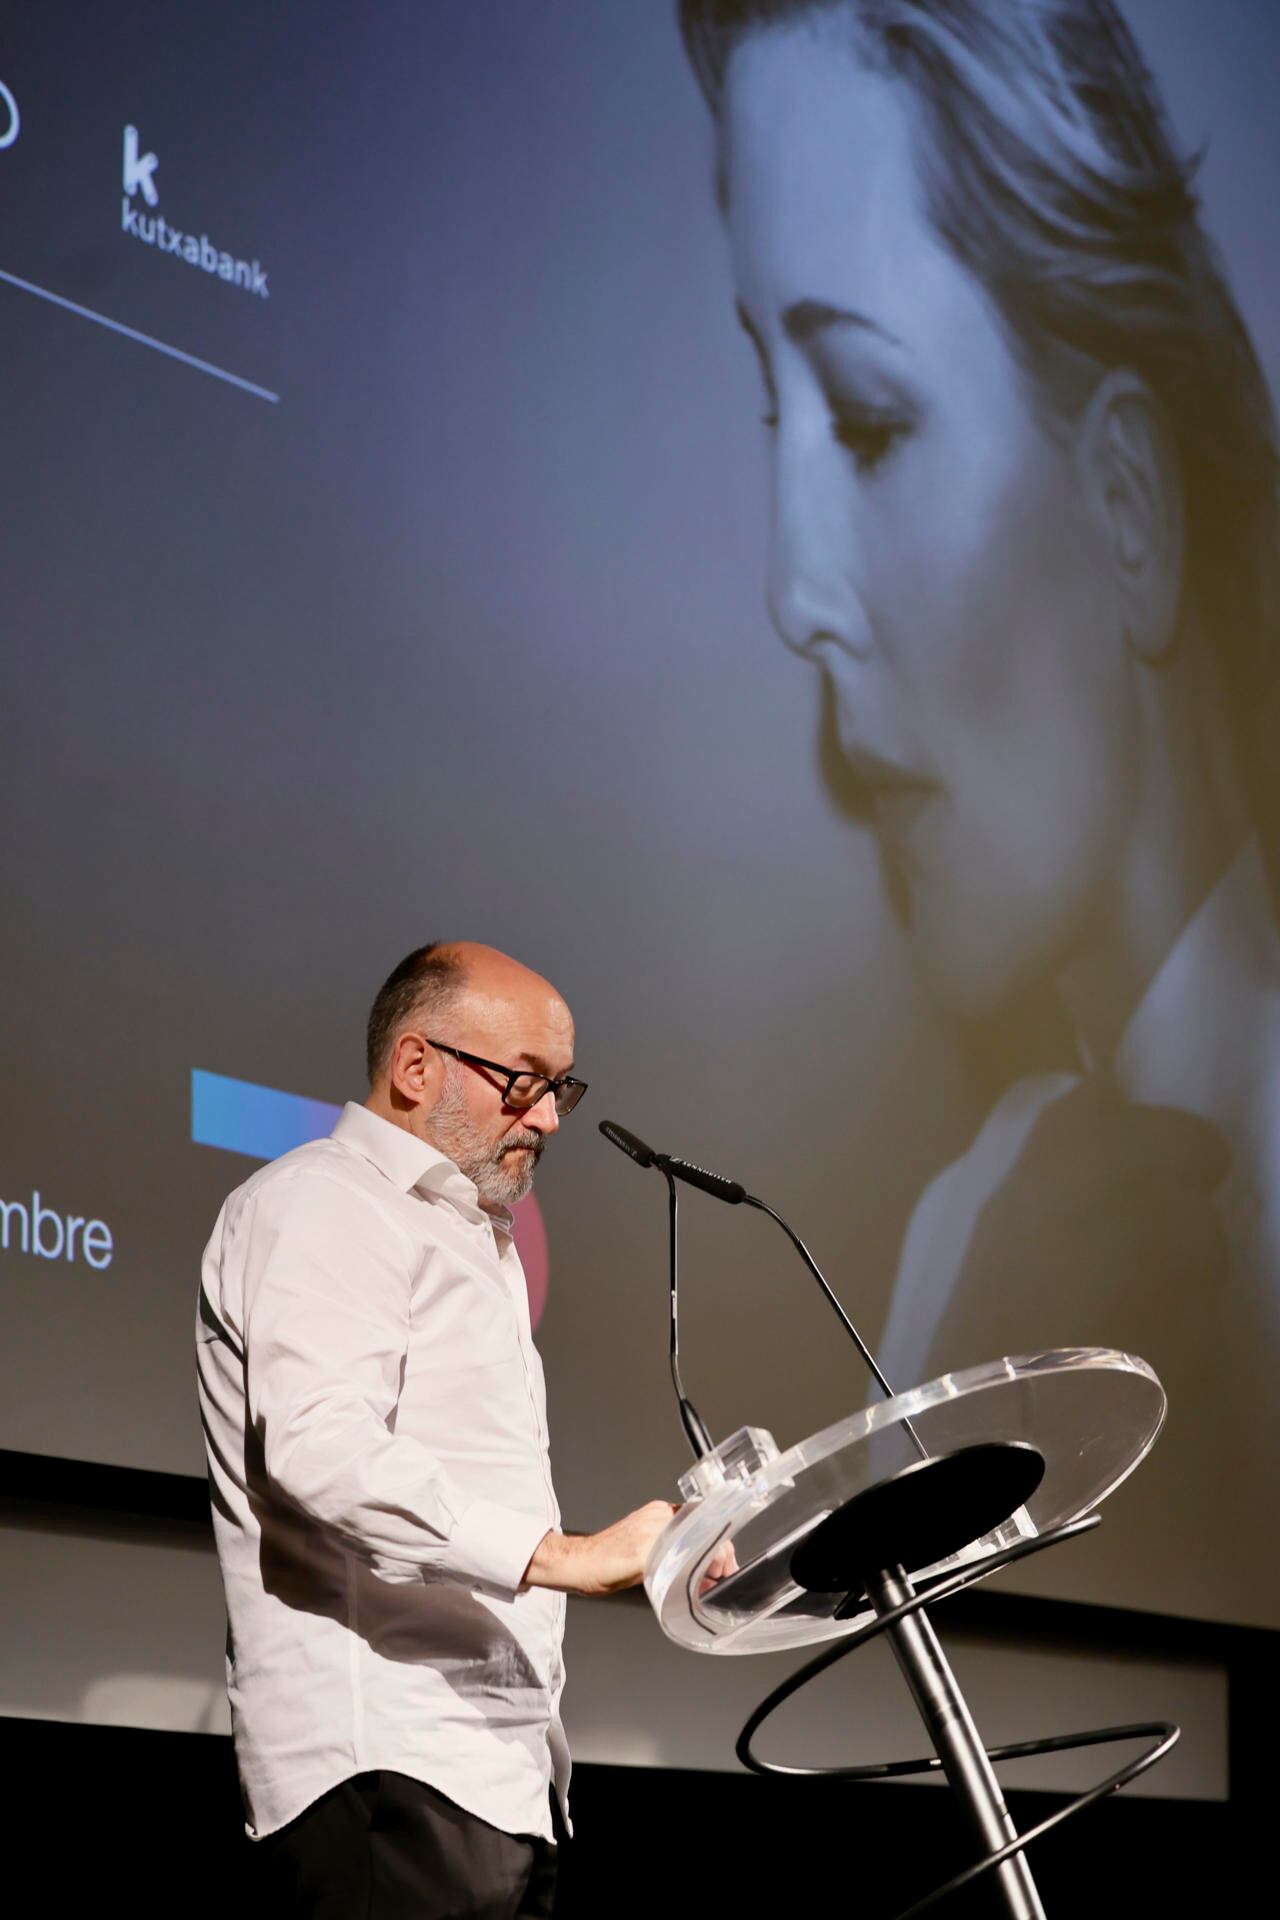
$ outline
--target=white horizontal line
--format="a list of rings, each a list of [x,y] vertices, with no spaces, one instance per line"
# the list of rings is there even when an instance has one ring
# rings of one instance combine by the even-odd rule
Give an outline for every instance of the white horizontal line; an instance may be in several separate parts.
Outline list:
[[[279,402],[279,395],[236,374],[194,356],[96,311],[89,309],[47,289],[0,269],[0,280],[30,293],[165,355],[274,404]]]

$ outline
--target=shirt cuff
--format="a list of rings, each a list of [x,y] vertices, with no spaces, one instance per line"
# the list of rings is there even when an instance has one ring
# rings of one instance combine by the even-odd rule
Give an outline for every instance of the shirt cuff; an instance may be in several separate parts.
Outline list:
[[[537,1547],[551,1529],[551,1522],[478,1498],[467,1507],[453,1528],[448,1545],[448,1561],[457,1575],[468,1576],[514,1595]]]

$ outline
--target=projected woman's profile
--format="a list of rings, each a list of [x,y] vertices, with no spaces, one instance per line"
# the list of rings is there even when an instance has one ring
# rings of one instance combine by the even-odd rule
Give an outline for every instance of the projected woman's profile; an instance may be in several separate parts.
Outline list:
[[[760,361],[773,486],[768,595],[778,633],[821,676],[840,769],[874,834],[906,950],[930,997],[966,1021],[990,1028],[1034,997],[1052,998],[1069,1038],[1061,1068],[1009,1083],[968,1151],[922,1195],[904,1244],[881,1358],[901,1385],[996,1353],[1094,1341],[1128,1346],[1175,1371],[1188,1334],[1254,1346],[1264,1324],[1280,1348],[1280,957],[1266,876],[1268,724],[1273,658],[1276,450],[1267,388],[1130,34],[1108,0],[683,0],[684,39],[717,121],[719,182],[739,314]]]

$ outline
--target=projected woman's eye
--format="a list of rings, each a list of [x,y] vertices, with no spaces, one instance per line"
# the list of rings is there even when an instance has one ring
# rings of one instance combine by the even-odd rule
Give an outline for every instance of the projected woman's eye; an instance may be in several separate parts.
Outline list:
[[[833,413],[831,427],[833,439],[852,455],[859,469],[866,472],[876,469],[907,430],[906,423],[871,411],[843,408]]]
[[[687,36],[719,123],[722,196],[738,312],[758,352],[770,399],[768,605],[781,640],[823,678],[824,771],[861,795],[904,950],[926,1002],[986,1038],[1026,1031],[1027,1008],[1039,1010],[1032,1057],[1061,1071],[992,1074],[1000,1095],[970,1147],[926,1191],[905,1235],[882,1358],[903,1385],[959,1364],[1087,1335],[1147,1353],[1176,1376],[1198,1333],[1244,1350],[1263,1287],[1280,1279],[1273,1086],[1280,1083],[1280,950],[1265,873],[1276,822],[1259,816],[1273,689],[1276,448],[1269,393],[1229,289],[1198,225],[1193,178],[1173,147],[1143,64],[1109,5],[976,0],[962,9],[921,0],[899,9],[797,4],[715,39],[710,0],[683,0]]]

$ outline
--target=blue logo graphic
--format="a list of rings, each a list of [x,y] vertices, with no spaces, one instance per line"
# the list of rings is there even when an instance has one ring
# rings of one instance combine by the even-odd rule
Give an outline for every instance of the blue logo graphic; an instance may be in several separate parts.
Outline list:
[[[256,1084],[196,1069],[191,1072],[191,1136],[194,1143],[238,1153],[257,1160],[271,1160],[309,1141],[330,1135],[342,1107]]]

